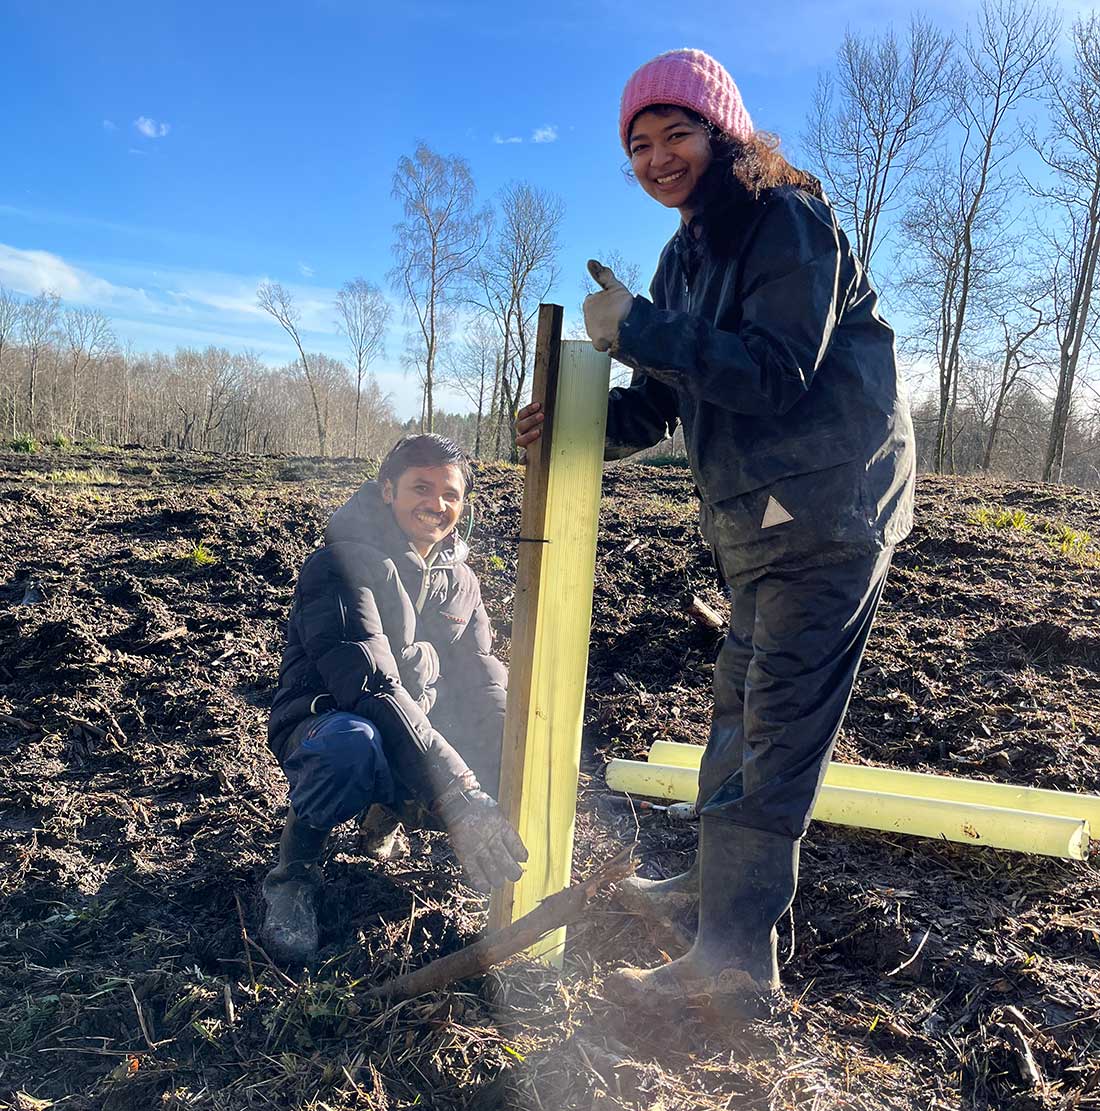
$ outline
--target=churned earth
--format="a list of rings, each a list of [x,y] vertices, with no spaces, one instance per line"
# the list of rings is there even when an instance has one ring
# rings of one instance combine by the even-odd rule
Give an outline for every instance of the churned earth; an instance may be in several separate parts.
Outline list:
[[[655,963],[675,955],[673,939],[629,916],[607,895],[571,931],[563,975],[521,959],[480,980],[395,1005],[368,1000],[369,987],[473,940],[484,922],[485,900],[463,884],[442,835],[414,831],[412,859],[376,866],[360,855],[355,828],[341,829],[327,856],[322,965],[307,974],[286,976],[257,949],[259,882],[274,856],[286,791],[263,734],[295,575],[331,512],[372,470],[367,463],[105,450],[0,457],[0,1106],[24,1109],[542,1109],[1100,1108],[1100,888],[1097,865],[813,824],[804,848],[802,888],[780,938],[788,1000],[769,1020],[717,1028],[703,1016],[661,1023],[625,1012],[601,996],[602,978],[623,961]],[[985,480],[924,477],[918,487],[919,527],[898,555],[836,759],[1100,794],[1100,548],[1100,496],[1087,492]],[[689,616],[692,595],[725,614],[725,604],[695,525],[691,479],[683,468],[623,464],[607,470],[599,547],[574,876],[584,878],[637,837],[646,874],[666,875],[689,860],[696,833],[652,810],[635,813],[608,795],[601,772],[610,756],[643,757],[653,739],[704,742],[717,634]],[[473,558],[506,659],[523,472],[501,465],[479,468]]]

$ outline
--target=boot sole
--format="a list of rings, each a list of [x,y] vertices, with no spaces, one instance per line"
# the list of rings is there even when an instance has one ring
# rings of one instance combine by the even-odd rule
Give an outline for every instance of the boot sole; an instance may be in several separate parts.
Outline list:
[[[661,988],[620,972],[611,974],[604,983],[604,997],[622,1007],[671,1018],[694,1016],[709,1022],[754,1021],[773,1016],[780,993],[774,989],[763,989],[743,973],[733,973],[744,984],[731,990],[700,983],[685,984],[680,988]],[[723,974],[723,979],[731,978],[729,974]]]

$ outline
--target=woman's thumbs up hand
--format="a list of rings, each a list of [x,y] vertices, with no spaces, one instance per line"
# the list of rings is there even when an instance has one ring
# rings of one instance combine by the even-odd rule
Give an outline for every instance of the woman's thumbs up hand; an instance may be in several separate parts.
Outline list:
[[[629,314],[634,300],[633,295],[617,278],[611,269],[592,259],[586,264],[590,275],[601,286],[600,290],[586,297],[583,306],[586,329],[594,347],[599,351],[614,351],[617,345],[620,326]]]

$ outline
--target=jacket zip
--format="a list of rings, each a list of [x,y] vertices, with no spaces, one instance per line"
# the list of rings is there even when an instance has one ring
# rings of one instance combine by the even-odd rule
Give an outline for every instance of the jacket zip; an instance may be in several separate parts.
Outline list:
[[[433,550],[428,560],[424,560],[423,557],[419,557],[421,561],[423,571],[421,588],[415,606],[417,614],[420,615],[427,599],[430,582],[430,575],[432,567],[439,553]]]

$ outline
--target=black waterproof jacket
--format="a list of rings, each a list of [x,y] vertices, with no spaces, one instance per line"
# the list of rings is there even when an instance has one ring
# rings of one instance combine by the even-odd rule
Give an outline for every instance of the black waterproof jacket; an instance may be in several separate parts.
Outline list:
[[[296,726],[313,713],[338,708],[370,719],[380,729],[387,758],[400,781],[429,803],[448,784],[471,768],[486,792],[497,793],[507,678],[506,669],[491,651],[492,633],[476,576],[466,563],[468,545],[453,533],[426,563],[405,537],[375,482],[367,482],[329,519],[324,545],[306,559],[299,576],[287,628],[287,640],[268,728],[270,746],[281,762],[288,754],[288,742]]]
[[[635,370],[631,386],[610,391],[606,457],[616,459],[661,441],[680,421],[702,506],[703,532],[719,552],[727,579],[752,578],[773,567],[819,566],[897,544],[911,530],[915,451],[907,397],[897,369],[892,328],[877,314],[877,297],[827,202],[792,186],[741,199],[727,214],[732,245],[720,253],[696,225],[682,226],[663,251],[651,288],[652,301],[639,296],[621,327],[615,356]]]

